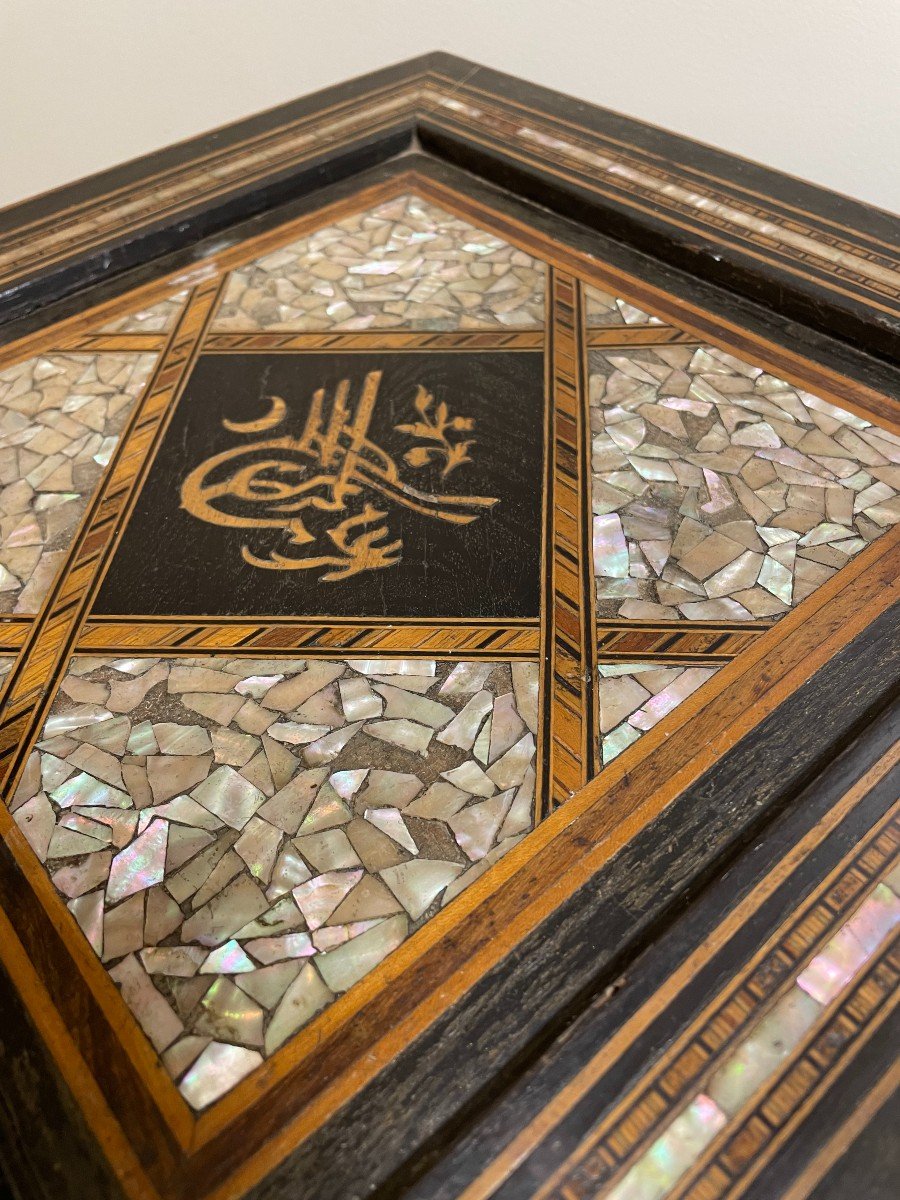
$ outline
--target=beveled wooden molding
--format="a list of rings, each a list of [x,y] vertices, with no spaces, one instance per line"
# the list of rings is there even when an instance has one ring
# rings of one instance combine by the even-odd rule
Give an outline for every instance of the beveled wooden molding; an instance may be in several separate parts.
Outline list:
[[[660,1132],[667,1115],[703,1079],[756,1019],[782,996],[802,968],[858,906],[861,897],[896,863],[900,841],[900,806],[898,802],[861,845],[855,848],[821,884],[814,896],[799,911],[795,911],[733,978],[679,1039],[672,1043],[632,1091],[620,1099],[564,1166],[537,1194],[534,1200],[566,1200],[568,1176],[589,1174],[592,1187],[608,1186]],[[889,976],[862,998],[852,993],[828,1014],[832,1020],[850,1020],[855,1032],[862,1032],[876,1014],[883,1019],[892,987],[900,974],[896,947],[886,946],[882,957],[891,964]],[[794,1086],[794,1102],[812,1092],[832,1066],[828,1059],[803,1063],[802,1049],[787,1060],[782,1073],[799,1069],[803,1077]],[[747,1150],[753,1154],[757,1169],[779,1130],[779,1119],[794,1115],[786,1104],[769,1117],[768,1137],[750,1136]],[[864,787],[847,797],[851,803],[896,765],[898,756],[895,749],[866,776]],[[706,1185],[703,1195],[720,1197],[731,1180],[724,1171]],[[600,1075],[602,1068],[596,1059],[584,1074]],[[659,1012],[664,996],[654,996],[650,1008]],[[835,818],[850,806],[846,801],[828,816]],[[587,1086],[587,1079],[578,1079],[572,1092]],[[686,965],[685,974],[700,965],[695,961]],[[609,1063],[609,1049],[603,1049],[604,1067]],[[815,1027],[807,1040],[824,1034]],[[817,835],[823,837],[829,827],[825,822]],[[740,1128],[728,1131],[729,1137],[740,1136]],[[627,1035],[618,1039],[619,1045],[627,1045]],[[807,851],[816,842],[807,838]]]
[[[889,355],[900,326],[900,223],[889,214],[698,143],[438,51],[329,89],[0,211],[0,311],[8,320],[79,289],[99,276],[101,250],[104,278],[185,246],[315,186],[317,168],[327,160],[330,179],[346,178],[420,143],[433,157],[463,166],[553,210],[756,300],[778,287],[780,309],[814,327],[847,339],[862,335],[873,351]]]

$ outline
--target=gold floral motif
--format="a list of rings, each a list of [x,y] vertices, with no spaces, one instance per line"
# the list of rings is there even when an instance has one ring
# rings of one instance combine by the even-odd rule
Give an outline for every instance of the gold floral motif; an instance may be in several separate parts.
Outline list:
[[[375,506],[365,494],[368,490],[408,509],[453,524],[468,524],[497,502],[496,498],[425,492],[404,481],[392,456],[367,437],[381,383],[381,371],[366,374],[355,413],[349,404],[350,380],[338,383],[329,415],[325,414],[325,388],[315,392],[301,437],[286,435],[235,447],[206,459],[182,482],[181,505],[199,520],[226,527],[281,530],[288,535],[287,548],[258,553],[246,544],[241,548],[244,561],[256,567],[273,570],[296,570],[329,567],[319,580],[337,581],[362,572],[396,565],[401,559],[402,541],[389,539],[388,513]],[[443,401],[431,412],[434,397],[420,385],[413,405],[422,420],[395,428],[428,443],[405,452],[403,461],[417,469],[443,458],[442,478],[472,458],[468,453],[475,439],[453,442],[447,437],[449,431],[468,432],[475,426],[473,418],[451,417]],[[287,402],[272,396],[270,412],[250,422],[223,421],[223,427],[234,433],[259,433],[278,428],[290,414]],[[340,514],[340,521],[324,528],[310,529],[318,514]],[[297,554],[295,548],[312,547],[324,539],[325,552]]]
[[[469,448],[476,443],[474,439],[452,443],[446,436],[448,430],[467,432],[474,428],[474,418],[450,417],[447,405],[443,402],[438,404],[431,421],[428,414],[435,398],[420,384],[413,406],[423,419],[411,424],[400,424],[395,427],[397,431],[438,444],[413,447],[404,454],[404,461],[416,468],[427,466],[434,460],[443,457],[444,463],[440,477],[444,478],[455,468],[472,460],[468,453]]]

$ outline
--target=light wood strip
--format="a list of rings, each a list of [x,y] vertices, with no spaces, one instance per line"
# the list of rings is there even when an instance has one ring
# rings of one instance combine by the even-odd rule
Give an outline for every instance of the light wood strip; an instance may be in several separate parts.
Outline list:
[[[170,338],[169,347],[158,366],[153,380],[136,406],[118,451],[76,536],[65,567],[50,594],[39,618],[30,629],[23,653],[13,671],[0,725],[0,780],[14,784],[53,697],[52,683],[64,664],[116,536],[126,519],[128,507],[150,462],[157,437],[192,364],[218,291],[219,282],[211,281],[196,288]]]
[[[541,329],[513,330],[450,331],[428,332],[387,330],[358,332],[302,332],[298,333],[260,332],[215,332],[208,335],[204,343],[204,353],[240,353],[359,352],[462,351],[539,350],[543,349],[543,333]]]
[[[14,618],[0,621],[0,654],[5,654],[16,652],[26,641],[33,622],[32,617],[18,619]]]
[[[361,651],[404,653],[475,654],[535,657],[539,651],[539,630],[537,626],[418,623],[383,625],[378,623],[278,622],[153,621],[101,620],[94,618],[87,623],[76,644],[79,652],[94,654],[139,651],[146,653],[194,653],[198,650],[257,652],[261,650],[335,653],[357,656]]]
[[[588,347],[621,348],[688,343],[696,343],[696,335],[673,327],[661,325],[648,325],[646,326],[623,326],[596,328],[589,328],[586,335],[586,343]]]
[[[597,661],[704,660],[729,660],[750,646],[772,626],[775,622],[752,622],[727,624],[697,623],[688,621],[651,624],[622,621],[597,622]]]
[[[548,750],[546,768],[551,806],[563,803],[594,774],[596,757],[594,726],[596,683],[592,582],[586,535],[590,484],[587,449],[589,430],[584,393],[582,303],[580,285],[570,276],[553,272],[550,281],[550,317],[553,329],[550,371],[553,407],[551,448],[554,492],[553,506],[550,633],[551,679]]]
[[[73,335],[68,338],[62,337],[53,350],[65,353],[105,353],[138,352],[142,353],[155,352],[160,353],[165,350],[168,342],[168,333],[108,333],[98,332]]]

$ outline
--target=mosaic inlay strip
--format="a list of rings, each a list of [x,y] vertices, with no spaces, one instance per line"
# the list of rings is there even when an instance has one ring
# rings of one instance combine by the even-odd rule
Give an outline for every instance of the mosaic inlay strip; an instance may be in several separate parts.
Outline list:
[[[394,657],[411,652],[446,655],[452,653],[472,657],[485,653],[495,657],[536,657],[540,652],[540,631],[536,622],[530,625],[479,624],[385,623],[325,624],[313,621],[247,622],[128,621],[93,619],[86,625],[78,642],[78,650],[92,654],[113,650],[164,653],[168,650],[193,648],[197,652],[222,652],[239,646],[243,651],[274,652],[325,650],[336,654],[341,647],[352,645],[354,653],[369,653]]]
[[[852,991],[900,921],[900,873],[895,871],[891,881],[873,888],[853,917],[846,921],[785,990],[772,1008],[755,1023],[661,1134],[611,1189],[603,1193],[611,1200],[664,1200],[704,1157],[704,1152],[717,1141],[723,1150],[704,1170],[690,1195],[717,1196],[725,1193],[730,1172],[746,1167],[758,1148],[745,1107],[752,1098],[762,1096],[785,1071],[785,1066],[800,1045],[811,1038],[832,1002]],[[808,1067],[823,1075],[841,1042],[852,1036],[845,1021],[843,1028],[826,1029]],[[796,1088],[794,1094],[769,1103],[767,1125],[785,1121],[796,1106]],[[872,1002],[886,999],[877,982],[860,996],[855,1006],[859,1017]],[[743,1130],[743,1146],[732,1144]],[[566,1190],[566,1196],[583,1194]]]
[[[554,649],[550,685],[549,724],[546,745],[548,788],[552,805],[565,802],[591,778],[595,771],[596,739],[594,708],[593,623],[584,603],[591,586],[588,492],[590,485],[586,449],[588,435],[582,373],[578,367],[582,357],[583,308],[580,285],[570,276],[554,271],[551,280],[554,331],[551,370],[553,395],[551,472],[553,481],[550,621],[546,637]]]
[[[900,826],[895,815],[886,818],[801,908],[793,913],[774,939],[725,989],[697,1023],[655,1063],[641,1082],[595,1126],[561,1169],[538,1192],[535,1200],[587,1200],[600,1195],[622,1200],[660,1200],[669,1195],[712,1198],[725,1194],[751,1163],[767,1155],[780,1128],[794,1120],[806,1097],[837,1067],[846,1050],[885,1009],[900,975],[895,933],[900,922]]]
[[[528,254],[417,197],[405,196],[341,221],[269,253],[230,275],[222,305],[213,324],[214,331],[355,331],[403,327],[409,330],[467,330],[540,327],[544,319],[545,266]]]
[[[679,221],[685,217],[706,234],[753,242],[768,261],[778,255],[790,262],[811,267],[895,300],[900,292],[900,274],[896,256],[886,249],[879,253],[832,230],[823,231],[795,216],[790,222],[739,195],[699,180],[695,171],[683,171],[633,147],[625,154],[619,145],[581,129],[580,136],[559,137],[560,126],[542,121],[539,113],[529,112],[527,124],[521,124],[518,115],[486,100],[482,94],[467,103],[465,85],[456,85],[448,96],[426,87],[424,94],[431,103],[451,114],[453,123],[469,124],[483,136],[489,130],[502,139],[506,152],[512,146],[532,159],[537,154],[541,163],[556,162],[582,187],[634,197],[648,205],[655,217]]]
[[[113,659],[73,658],[12,805],[13,817],[190,1105],[200,1110],[225,1093],[330,1002],[364,976],[532,828],[535,799],[534,740],[538,722],[538,670],[534,664],[383,660]]]
[[[616,353],[589,351],[595,571],[599,617],[650,620],[749,620],[779,616],[801,601],[900,518],[900,437],[713,347],[664,346]]]
[[[158,333],[170,331],[183,308],[188,296],[188,291],[181,291],[163,300],[124,316],[118,317],[102,325],[98,333]]]
[[[415,87],[408,84],[379,96],[367,96],[362,113],[351,105],[325,119],[317,113],[290,124],[273,137],[271,131],[206,156],[198,163],[172,168],[147,180],[139,180],[110,196],[52,216],[28,228],[25,234],[16,230],[0,237],[0,278],[6,280],[108,240],[112,233],[140,227],[148,220],[195,207],[201,199],[219,196],[238,181],[243,185],[320,153],[323,143],[336,147],[343,141],[383,127],[388,122],[403,118],[417,94]]]
[[[624,299],[596,287],[588,286],[585,290],[585,318],[588,328],[602,328],[626,326],[660,326],[666,324],[659,318],[651,315]]]
[[[597,646],[604,659],[625,662],[648,661],[694,661],[708,663],[715,660],[729,661],[746,649],[771,626],[771,622],[744,622],[731,625],[697,622],[675,626],[667,622],[650,623],[608,621],[597,623]]]
[[[145,387],[158,356],[150,354],[109,353],[100,355],[48,354],[32,358],[0,372],[0,612],[37,613],[68,548],[76,528],[111,457],[135,400]]]
[[[718,666],[673,666],[664,662],[600,663],[598,697],[599,701],[602,761],[606,765],[677,707],[717,672]]]

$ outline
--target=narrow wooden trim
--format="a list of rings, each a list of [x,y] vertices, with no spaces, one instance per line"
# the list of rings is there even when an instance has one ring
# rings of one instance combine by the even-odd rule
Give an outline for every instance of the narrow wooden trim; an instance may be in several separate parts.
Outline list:
[[[611,327],[588,327],[586,338],[587,348],[624,349],[661,345],[696,343],[696,336],[688,332],[663,325]]]
[[[739,622],[718,624],[688,621],[662,623],[630,622],[624,621],[597,621],[597,662],[673,660],[691,661],[720,660],[729,661],[748,647],[759,637],[773,627],[774,622]]]
[[[540,647],[540,634],[537,623],[490,622],[472,623],[357,621],[336,623],[329,619],[272,621],[245,619],[241,621],[206,621],[199,619],[146,620],[138,623],[127,618],[102,620],[92,616],[81,633],[75,649],[81,653],[132,653],[172,655],[222,652],[257,655],[261,652],[339,655],[353,658],[365,653],[443,657],[537,658]]]
[[[20,618],[14,617],[0,619],[0,654],[16,654],[26,640],[30,629],[35,619],[32,615]]]
[[[355,332],[210,332],[204,342],[204,354],[217,353],[280,353],[327,352],[344,353],[353,352],[368,353],[382,351],[393,353],[431,351],[460,352],[543,350],[544,332],[539,328],[517,329],[511,328],[503,330],[408,332],[390,330]]]
[[[796,985],[796,978],[839,926],[849,919],[897,859],[899,801],[867,836],[863,846],[851,849],[797,909],[791,912],[741,969],[722,986],[690,1023],[592,1129],[573,1152],[536,1193],[534,1200],[558,1196],[567,1176],[592,1153],[609,1164],[603,1187],[613,1187],[643,1154],[745,1035]],[[786,1075],[847,999],[843,993],[820,1012],[819,1017],[779,1068],[779,1076]],[[735,1125],[758,1106],[761,1093],[755,1093],[744,1105],[740,1115],[726,1124],[697,1165],[714,1157],[722,1143],[735,1133]],[[789,959],[791,970],[780,976],[771,975],[769,987],[753,981],[760,964],[777,956],[780,964]],[[669,980],[647,1003],[641,1020],[658,1016],[672,992]],[[718,930],[711,944],[692,956],[696,970],[725,939]],[[593,1074],[607,1070],[613,1059],[605,1052],[589,1068]],[[603,1141],[615,1141],[614,1164],[599,1148]],[[847,881],[846,891],[834,898],[834,889],[840,880]],[[875,769],[897,762],[897,754],[890,754]],[[683,1060],[693,1066],[693,1074],[677,1068]],[[862,793],[859,784],[849,793],[858,799]],[[678,1092],[668,1080],[670,1074],[678,1080]],[[766,1084],[763,1094],[775,1085],[775,1077]],[[770,893],[767,879],[758,891]],[[891,938],[879,953],[889,952]],[[852,986],[858,987],[862,977],[856,977]],[[806,838],[807,851],[815,846]],[[672,1194],[683,1190],[680,1183]]]
[[[0,727],[0,779],[14,788],[53,696],[47,682],[55,679],[86,615],[93,594],[114,547],[152,459],[152,447],[197,354],[202,333],[219,285],[212,281],[196,289],[171,334],[168,351],[161,357],[151,380],[135,407],[109,468],[87,510],[66,561],[45,603],[38,621],[31,627],[24,651],[14,670]]]
[[[887,1069],[884,1075],[833,1134],[815,1157],[808,1163],[783,1195],[781,1200],[807,1200],[828,1172],[843,1156],[871,1120],[891,1098],[900,1086],[900,1061],[895,1061]]]
[[[553,427],[552,442],[554,493],[553,497],[551,630],[549,640],[552,676],[548,735],[544,763],[551,806],[565,802],[596,772],[594,680],[593,577],[587,550],[590,508],[589,433],[584,386],[582,300],[579,285],[570,277],[552,272],[550,279],[551,322],[554,330],[552,353]]]
[[[168,337],[166,333],[112,333],[96,332],[73,337],[68,341],[64,341],[52,349],[49,353],[76,354],[119,353],[162,353],[166,348]]]

